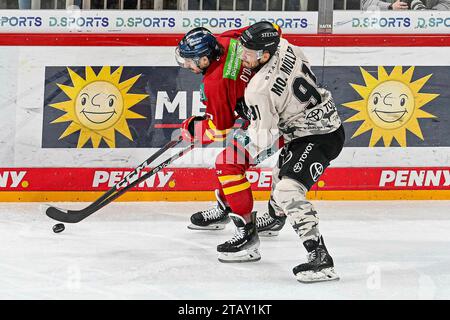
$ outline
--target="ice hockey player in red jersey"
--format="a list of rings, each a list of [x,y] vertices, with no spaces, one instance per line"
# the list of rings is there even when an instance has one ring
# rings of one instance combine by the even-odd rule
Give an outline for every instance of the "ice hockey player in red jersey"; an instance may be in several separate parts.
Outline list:
[[[308,253],[308,262],[294,267],[293,271],[297,279],[302,282],[313,282],[339,279],[334,270],[334,262],[326,247],[318,226],[319,221],[313,205],[306,198],[306,193],[318,180],[333,159],[339,155],[343,147],[345,136],[342,124],[330,92],[318,85],[307,59],[300,47],[293,45],[281,38],[276,26],[266,22],[259,22],[250,26],[239,39],[243,47],[241,56],[244,66],[257,72],[246,87],[244,100],[237,106],[250,122],[248,129],[249,144],[245,146],[251,158],[257,155],[281,135],[285,143],[279,158],[278,165],[274,168],[272,176],[272,205],[278,215],[285,215],[300,238]]]
[[[228,31],[219,35],[215,36],[205,28],[199,27],[188,32],[179,43],[176,49],[176,60],[181,67],[189,69],[195,73],[204,75],[200,90],[202,101],[206,106],[205,116],[193,116],[185,120],[182,124],[182,136],[187,141],[198,141],[204,144],[225,140],[227,135],[233,127],[238,116],[235,112],[235,107],[239,99],[243,99],[245,89],[253,74],[251,70],[243,67],[241,63],[238,39],[244,29]],[[236,138],[232,140],[218,156],[215,164],[218,180],[218,187],[215,194],[219,203],[216,207],[196,213],[192,215],[190,229],[216,230],[224,228],[231,218],[239,231],[244,229],[254,235],[252,239],[253,247],[249,252],[236,252],[234,244],[240,240],[235,238],[218,246],[219,261],[258,261],[260,257],[258,250],[259,240],[257,233],[257,225],[256,212],[252,213],[253,205],[253,198],[250,186],[245,174],[251,163],[246,151]],[[272,220],[268,213],[257,219],[263,233],[274,234],[284,225],[284,220],[277,217]],[[238,254],[238,258],[233,257]]]

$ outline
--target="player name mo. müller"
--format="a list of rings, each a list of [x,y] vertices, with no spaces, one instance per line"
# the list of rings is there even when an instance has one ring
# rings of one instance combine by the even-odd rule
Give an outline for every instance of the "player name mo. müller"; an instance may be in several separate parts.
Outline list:
[[[290,76],[294,68],[296,61],[297,58],[293,50],[290,46],[288,46],[286,55],[282,58],[282,64],[280,68],[280,69],[287,77],[283,78],[283,76],[278,76],[275,80],[271,90],[273,92],[279,96],[282,94],[287,84],[288,76]]]
[[[280,68],[280,70],[289,76],[290,76],[295,65],[297,58],[292,48],[293,47],[288,46],[287,49],[287,51],[285,55],[282,59],[282,64]]]

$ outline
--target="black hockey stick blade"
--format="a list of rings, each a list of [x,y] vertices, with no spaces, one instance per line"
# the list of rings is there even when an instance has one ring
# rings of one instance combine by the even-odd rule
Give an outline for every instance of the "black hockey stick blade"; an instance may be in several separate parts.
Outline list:
[[[60,222],[69,223],[77,223],[84,219],[89,213],[90,210],[66,210],[52,206],[47,205],[45,209],[44,210],[45,214],[49,217]]]

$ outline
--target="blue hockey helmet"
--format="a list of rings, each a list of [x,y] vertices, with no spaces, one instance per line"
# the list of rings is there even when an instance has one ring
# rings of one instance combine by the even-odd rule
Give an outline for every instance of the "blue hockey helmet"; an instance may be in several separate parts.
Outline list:
[[[176,57],[179,64],[185,59],[192,59],[198,61],[201,57],[205,56],[210,59],[214,59],[220,55],[220,46],[213,34],[207,29],[203,27],[199,27],[191,30],[187,33],[179,43],[176,49]]]

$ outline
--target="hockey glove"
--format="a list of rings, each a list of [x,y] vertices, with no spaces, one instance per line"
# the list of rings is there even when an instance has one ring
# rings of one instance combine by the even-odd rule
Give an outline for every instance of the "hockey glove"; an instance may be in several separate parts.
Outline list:
[[[196,139],[196,132],[201,131],[201,127],[203,122],[205,119],[205,117],[199,116],[192,116],[183,121],[181,125],[181,132],[183,140],[187,142],[193,142],[198,140],[200,139]]]
[[[191,142],[199,142],[203,145],[209,144],[216,141],[224,141],[229,130],[217,130],[215,126],[211,120],[201,116],[193,116],[183,121],[181,126],[182,132],[182,137],[184,141]]]
[[[235,112],[242,118],[245,120],[250,121],[251,117],[251,112],[245,102],[245,99],[242,97],[237,100],[235,108]]]

